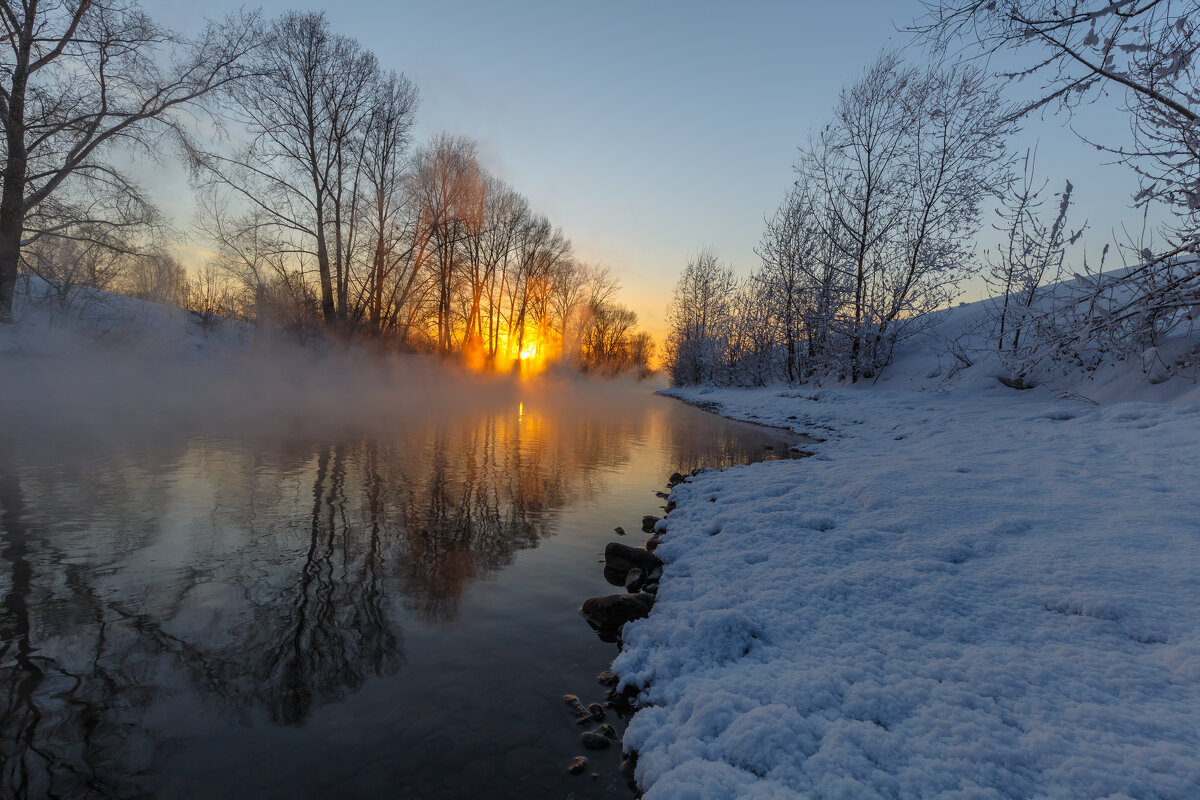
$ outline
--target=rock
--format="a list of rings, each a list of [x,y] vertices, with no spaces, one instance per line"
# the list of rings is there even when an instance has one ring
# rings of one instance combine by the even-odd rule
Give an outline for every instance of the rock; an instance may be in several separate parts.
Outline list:
[[[641,587],[641,591],[654,595],[656,595],[659,587],[659,583],[655,582],[648,582]]]
[[[619,569],[606,565],[603,570],[604,579],[611,585],[623,588],[625,585],[626,577],[628,573],[628,569]]]
[[[661,499],[668,499],[670,495],[668,493],[660,491],[656,491],[655,495]]]
[[[605,717],[605,709],[600,703],[591,703],[588,707],[591,718],[596,721],[602,721]]]
[[[648,616],[653,606],[654,596],[643,592],[589,598],[582,604],[581,612],[591,627],[602,633],[612,633],[618,631],[626,622]]]
[[[685,476],[678,472],[673,472],[668,480],[668,486],[672,487],[685,481],[686,480]]]
[[[626,531],[620,526],[618,526],[613,529],[617,534],[622,536],[626,535]]]
[[[600,726],[599,731],[601,733],[608,738],[614,740],[618,738],[616,730],[610,725],[606,724]]]
[[[651,568],[647,574],[647,580],[653,582],[658,582],[661,578],[664,571],[661,564]]]
[[[639,591],[645,579],[645,574],[641,568],[635,567],[627,573],[624,586],[628,592],[633,593]]]
[[[649,552],[654,552],[661,542],[662,537],[662,533],[656,533],[648,538],[645,544],[645,549]]]
[[[589,765],[588,759],[582,756],[576,756],[568,768],[568,772],[571,774],[579,774],[587,770]]]
[[[661,560],[645,549],[612,542],[607,545],[604,552],[606,567],[627,573],[630,569],[637,567],[646,572],[661,564]]]
[[[610,686],[615,686],[618,682],[618,677],[610,670],[606,670],[597,675],[597,680],[601,685]]]
[[[646,533],[653,533],[655,524],[659,521],[659,517],[651,515],[645,515],[642,520],[642,531]]]
[[[581,740],[585,748],[592,750],[599,750],[606,749],[610,744],[610,739],[603,734],[597,731],[587,731],[582,734]]]
[[[622,777],[631,782],[635,780],[635,775],[637,760],[637,754],[634,752],[628,755],[622,762],[620,768],[620,773]]]
[[[590,711],[582,703],[577,696],[570,694],[564,695],[564,700],[573,713],[578,717],[585,718],[590,717]]]

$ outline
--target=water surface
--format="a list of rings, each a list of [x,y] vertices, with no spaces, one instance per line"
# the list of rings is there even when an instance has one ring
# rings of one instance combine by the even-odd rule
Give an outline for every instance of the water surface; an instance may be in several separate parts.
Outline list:
[[[623,541],[641,544],[640,517],[663,512],[657,495],[672,472],[753,461],[786,453],[787,443],[772,431],[729,422],[636,387],[599,385],[535,392],[514,388],[447,403],[436,399],[323,436],[310,425],[230,423],[136,426],[128,413],[102,430],[30,423],[0,439],[0,653],[2,796],[218,798],[377,797],[476,798],[632,797],[618,775],[619,745],[600,753],[585,752],[562,695],[599,702],[606,691],[595,680],[615,654],[577,615],[583,598],[612,592],[596,560],[618,525],[631,532]],[[587,755],[597,776],[569,776],[565,769],[574,755]]]

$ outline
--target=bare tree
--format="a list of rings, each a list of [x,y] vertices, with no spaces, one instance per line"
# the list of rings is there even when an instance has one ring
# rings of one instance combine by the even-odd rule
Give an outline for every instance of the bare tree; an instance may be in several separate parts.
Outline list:
[[[370,235],[374,240],[367,283],[370,327],[378,334],[384,326],[385,305],[404,304],[416,276],[412,258],[410,219],[406,214],[407,198],[405,191],[408,146],[418,98],[416,87],[403,75],[390,73],[381,78],[376,87],[365,134],[363,182]],[[388,287],[396,287],[389,297]]]
[[[724,354],[724,342],[728,332],[735,278],[731,267],[720,264],[714,251],[705,248],[687,263],[675,288],[673,298],[667,312],[669,328],[665,354],[673,382],[677,384],[692,384],[712,381],[717,378],[717,369]]]
[[[200,185],[225,188],[238,204],[262,214],[259,224],[273,225],[296,255],[312,255],[317,265],[323,319],[329,327],[347,321],[349,275],[357,228],[352,206],[357,198],[367,120],[378,70],[376,58],[351,39],[333,34],[323,14],[288,12],[272,25],[269,41],[257,55],[253,66],[257,78],[231,86],[231,112],[248,133],[249,141],[232,154],[194,148],[190,155]]]
[[[179,262],[164,251],[161,250],[129,259],[129,264],[119,284],[126,295],[151,302],[177,306],[183,306],[186,301],[188,281],[186,270]]]
[[[455,281],[458,276],[457,251],[469,228],[479,224],[474,218],[481,213],[483,190],[483,173],[477,158],[475,144],[469,140],[442,134],[417,154],[413,189],[418,217],[419,263],[428,265],[435,277],[437,348],[443,354],[451,351],[452,317]]]
[[[858,380],[871,298],[871,271],[883,262],[883,248],[903,213],[902,186],[897,179],[897,164],[903,157],[906,116],[903,101],[904,88],[917,79],[915,71],[905,66],[897,53],[885,52],[865,70],[860,80],[841,92],[832,123],[824,128],[803,155],[797,170],[812,175],[815,183],[823,188],[832,228],[825,234],[837,245],[853,268],[852,321],[850,361],[851,378]]]
[[[248,57],[259,44],[259,27],[256,15],[242,15],[209,25],[200,37],[189,41],[157,25],[132,2],[92,0],[13,3],[0,1],[0,19],[6,44],[0,80],[0,122],[3,126],[3,185],[0,189],[0,322],[12,320],[12,300],[21,248],[42,236],[67,234],[72,230],[141,225],[153,219],[153,210],[136,186],[114,164],[110,156],[117,147],[131,147],[154,153],[160,135],[185,132],[188,113],[197,112],[213,92],[240,82],[250,68]]]
[[[853,289],[844,318],[850,346],[844,371],[851,380],[874,375],[890,361],[894,343],[923,323],[925,314],[949,302],[970,260],[970,239],[979,225],[981,201],[1003,185],[1008,165],[1003,143],[1013,124],[996,89],[979,69],[935,66],[923,71],[905,66],[897,54],[885,52],[841,95],[832,121],[803,153],[796,168],[800,185],[819,191],[811,219],[824,228],[821,234],[840,255],[833,261],[846,263]]]

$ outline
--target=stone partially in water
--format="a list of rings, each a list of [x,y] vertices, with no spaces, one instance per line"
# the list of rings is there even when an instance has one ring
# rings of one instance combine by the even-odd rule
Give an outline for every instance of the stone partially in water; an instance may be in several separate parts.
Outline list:
[[[564,695],[564,700],[575,716],[582,718],[590,717],[590,711],[582,703],[577,696],[570,694]]]
[[[580,774],[588,769],[589,763],[586,757],[580,756],[576,756],[568,768],[568,772],[571,774]]]
[[[601,684],[607,686],[615,686],[618,682],[618,677],[610,670],[603,670],[597,677],[597,681]]]
[[[614,570],[627,572],[635,567],[641,568],[645,573],[662,563],[655,555],[644,549],[630,546],[615,542],[611,542],[606,546],[604,554],[606,566]]]
[[[592,750],[599,750],[606,749],[610,744],[610,739],[602,733],[598,731],[586,731],[581,735],[581,740],[585,748]]]
[[[640,592],[635,594],[610,595],[590,598],[583,603],[581,611],[588,623],[598,631],[616,631],[627,622],[648,616],[653,606],[654,596]]]
[[[624,588],[628,570],[618,569],[606,565],[603,569],[603,575],[605,580],[611,585]]]
[[[623,536],[627,534],[623,527],[618,526],[613,529],[617,534]]]
[[[605,717],[605,709],[600,703],[591,703],[588,707],[591,719],[597,721],[603,720]]]
[[[599,731],[604,735],[610,739],[615,740],[618,738],[616,730],[610,725],[607,724],[600,726]]]
[[[645,515],[642,520],[642,531],[646,533],[652,533],[656,524],[660,519],[659,517],[651,515]]]

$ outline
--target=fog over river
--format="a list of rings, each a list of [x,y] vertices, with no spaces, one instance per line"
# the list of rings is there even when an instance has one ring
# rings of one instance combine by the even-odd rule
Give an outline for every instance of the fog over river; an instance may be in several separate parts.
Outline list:
[[[639,545],[641,516],[662,513],[660,492],[672,472],[782,456],[788,443],[769,430],[727,422],[653,393],[649,385],[555,377],[530,381],[458,373],[442,367],[357,357],[175,362],[107,357],[101,352],[82,359],[10,359],[8,375],[22,375],[0,394],[0,711],[3,796],[230,797],[630,797],[617,771],[620,745],[585,753],[563,694],[602,701],[605,689],[595,681],[617,650],[598,640],[576,611],[586,597],[616,591],[602,579],[599,555],[621,525]],[[566,774],[574,755],[587,755],[597,776]]]

